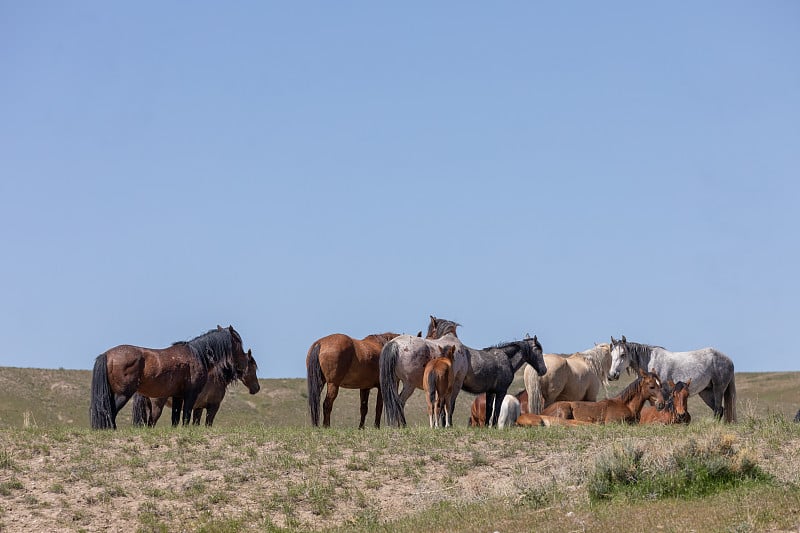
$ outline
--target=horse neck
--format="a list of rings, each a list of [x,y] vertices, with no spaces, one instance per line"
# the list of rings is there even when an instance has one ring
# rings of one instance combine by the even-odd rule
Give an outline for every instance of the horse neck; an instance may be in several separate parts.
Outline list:
[[[526,362],[524,358],[524,350],[526,349],[518,344],[514,346],[514,350],[512,354],[510,354],[504,350],[503,351],[508,358],[512,368],[515,373],[525,362]],[[531,354],[535,353],[531,348]]]
[[[580,353],[592,372],[604,383],[607,383],[607,377],[612,364],[610,345],[605,343]]]
[[[655,347],[650,345],[627,341],[626,345],[631,356],[630,359],[631,363],[635,370],[641,369],[644,370],[648,370],[652,352]]]
[[[643,380],[637,380],[638,385],[627,400],[623,399],[623,401],[628,408],[637,418],[648,398],[643,393]]]

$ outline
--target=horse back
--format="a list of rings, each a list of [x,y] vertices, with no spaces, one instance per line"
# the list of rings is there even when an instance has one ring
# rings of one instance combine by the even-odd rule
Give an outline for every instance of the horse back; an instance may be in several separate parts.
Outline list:
[[[109,382],[115,393],[129,395],[137,391],[147,397],[157,397],[181,395],[186,387],[205,382],[207,371],[202,363],[185,344],[177,344],[164,349],[144,348],[131,345],[121,345],[107,351],[108,370]]]
[[[711,347],[691,351],[683,352],[671,352],[661,348],[653,350],[647,370],[656,373],[665,384],[670,379],[676,382],[681,381],[685,382],[692,381],[689,387],[690,395],[694,395],[708,387],[712,381],[718,383],[726,385],[734,379],[734,366],[732,360],[723,353]]]

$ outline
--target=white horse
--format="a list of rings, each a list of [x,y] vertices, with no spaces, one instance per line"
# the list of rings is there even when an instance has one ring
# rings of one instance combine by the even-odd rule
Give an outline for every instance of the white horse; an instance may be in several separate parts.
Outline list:
[[[656,373],[664,383],[670,380],[676,382],[681,381],[688,383],[690,379],[689,395],[698,394],[714,412],[714,416],[718,419],[724,418],[726,422],[736,422],[736,395],[734,365],[731,359],[721,352],[711,347],[687,352],[671,352],[661,347],[627,341],[624,335],[620,341],[611,337],[611,367],[608,374],[608,380],[617,380],[621,372],[630,366],[635,370],[642,369]]]
[[[514,426],[521,412],[521,405],[519,400],[513,395],[507,394],[504,398],[502,403],[497,421],[497,427],[501,429]]]

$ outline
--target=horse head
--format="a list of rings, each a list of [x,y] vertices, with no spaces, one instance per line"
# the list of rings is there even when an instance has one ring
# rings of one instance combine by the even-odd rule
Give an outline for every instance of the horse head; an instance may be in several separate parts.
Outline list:
[[[547,369],[543,356],[543,348],[535,334],[532,339],[527,333],[524,341],[531,349],[530,356],[526,358],[526,362],[534,368],[539,376],[546,375]]]
[[[655,373],[646,371],[639,369],[638,371],[640,384],[639,387],[641,394],[659,410],[663,410],[665,403],[661,382],[659,378]]]
[[[250,394],[256,394],[260,389],[260,384],[258,380],[257,373],[258,367],[250,349],[248,349],[247,354],[248,362],[247,367],[243,375],[239,378],[248,389]]]
[[[241,378],[248,370],[248,366],[250,362],[247,353],[244,352],[242,339],[238,332],[231,325],[227,328],[230,334],[231,342],[231,353],[233,365],[238,379]]]
[[[613,336],[611,338],[611,365],[607,377],[609,381],[613,381],[619,379],[620,373],[628,367],[630,363],[630,357],[625,336],[623,335],[621,340],[615,340]]]
[[[691,417],[687,410],[687,406],[689,394],[689,386],[692,380],[690,379],[685,383],[681,381],[675,383],[671,380],[667,381],[671,389],[670,400],[675,421],[679,423],[690,423]]]
[[[431,314],[426,339],[437,339],[442,337],[447,334],[452,334],[457,337],[456,329],[460,324],[452,321],[435,317]]]

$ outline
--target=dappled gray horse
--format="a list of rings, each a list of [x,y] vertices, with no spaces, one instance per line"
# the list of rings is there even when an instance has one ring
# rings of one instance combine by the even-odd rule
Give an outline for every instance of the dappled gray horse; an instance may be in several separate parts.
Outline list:
[[[383,398],[386,423],[391,426],[406,426],[404,410],[405,404],[415,389],[422,389],[424,369],[428,361],[440,356],[441,350],[451,346],[455,347],[452,370],[454,376],[453,393],[448,407],[451,417],[458,393],[466,376],[469,366],[467,349],[456,336],[457,323],[431,316],[427,337],[404,335],[397,336],[385,344],[379,357],[379,373],[381,394]],[[402,391],[398,392],[399,382],[403,383]]]
[[[469,367],[462,386],[463,390],[473,394],[486,393],[486,418],[485,423],[486,427],[496,426],[502,403],[513,380],[516,372],[525,362],[531,365],[540,376],[546,373],[546,366],[543,358],[542,347],[536,336],[532,338],[526,336],[525,340],[508,342],[480,350],[467,347],[469,355]]]
[[[608,376],[608,380],[617,380],[621,372],[630,366],[635,370],[642,369],[656,373],[665,384],[668,380],[690,382],[689,394],[698,394],[713,411],[716,418],[723,418],[727,422],[736,422],[736,395],[734,365],[731,359],[721,352],[711,347],[685,352],[671,352],[661,347],[627,341],[624,335],[620,341],[611,337],[611,366]]]

